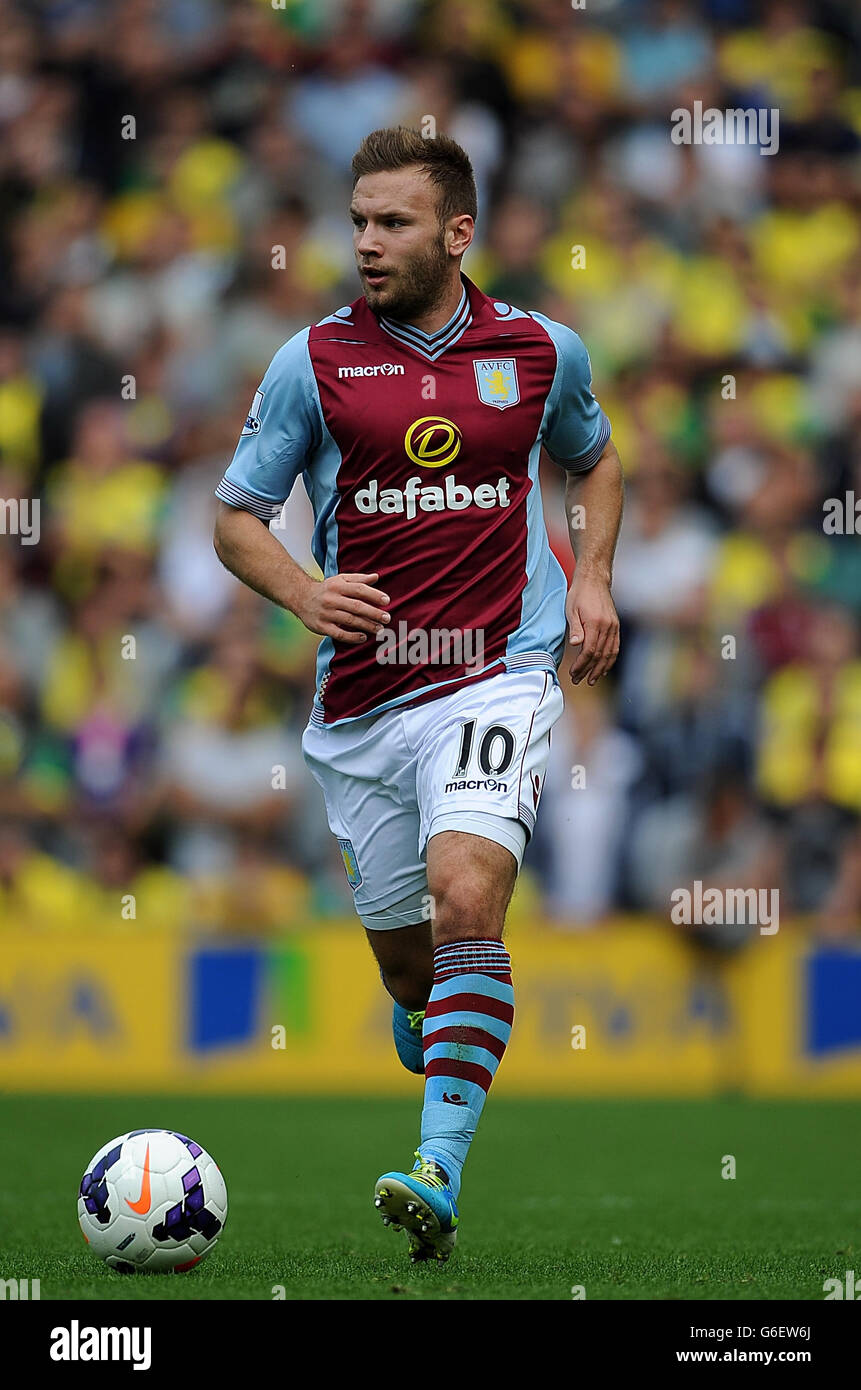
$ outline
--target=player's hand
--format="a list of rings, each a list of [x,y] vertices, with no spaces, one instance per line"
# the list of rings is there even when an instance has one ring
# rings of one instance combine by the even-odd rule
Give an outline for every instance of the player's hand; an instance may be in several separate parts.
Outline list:
[[[586,676],[588,685],[594,685],[614,664],[619,651],[620,624],[607,581],[600,577],[576,573],[566,600],[566,615],[571,645],[580,650],[570,668],[570,675],[575,686]]]
[[[380,578],[376,574],[338,574],[321,581],[313,581],[297,615],[308,629],[318,634],[355,645],[365,642],[368,634],[374,635],[391,620],[386,606],[391,602],[387,594],[371,586]]]

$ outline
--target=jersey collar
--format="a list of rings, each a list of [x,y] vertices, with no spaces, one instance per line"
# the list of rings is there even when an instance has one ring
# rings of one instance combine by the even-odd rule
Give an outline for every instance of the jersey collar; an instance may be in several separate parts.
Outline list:
[[[465,279],[461,276],[463,287],[461,299],[453,315],[443,327],[430,334],[414,326],[379,316],[378,321],[383,330],[397,341],[419,353],[430,361],[436,361],[445,351],[456,343],[473,321],[472,309]]]

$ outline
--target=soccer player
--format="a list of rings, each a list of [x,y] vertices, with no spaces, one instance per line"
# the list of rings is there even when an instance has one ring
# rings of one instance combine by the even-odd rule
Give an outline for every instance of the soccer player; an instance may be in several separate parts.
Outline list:
[[[505,913],[538,808],[553,725],[564,705],[557,675],[567,633],[576,651],[570,677],[593,684],[610,669],[618,653],[619,625],[610,591],[612,561],[621,516],[623,480],[608,421],[592,393],[589,355],[571,328],[484,295],[460,270],[478,212],[469,156],[452,140],[400,128],[375,131],[364,139],[353,161],[352,222],[362,296],[290,339],[275,355],[255,396],[234,457],[217,489],[216,552],[230,571],[320,635],[315,699],[303,740],[304,757],[320,785],[361,919],[394,1005],[394,1040],[403,1065],[425,1077],[420,1139],[412,1170],[387,1172],[376,1184],[375,1203],[385,1223],[408,1232],[411,1259],[447,1259],[455,1243],[462,1169],[490,1086],[509,1039],[514,1011],[510,959],[502,939]],[[546,540],[538,475],[542,446],[566,472],[566,502],[577,569],[570,590]],[[312,549],[324,579],[311,578],[268,531],[301,472],[315,515]]]

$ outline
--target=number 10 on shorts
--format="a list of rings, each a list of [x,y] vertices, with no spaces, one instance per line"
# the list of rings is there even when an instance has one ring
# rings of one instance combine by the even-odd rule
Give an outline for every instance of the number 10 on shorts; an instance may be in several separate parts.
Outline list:
[[[477,752],[478,767],[485,776],[503,776],[510,768],[515,756],[516,746],[515,736],[508,727],[495,722],[482,734],[478,743]],[[470,719],[462,725],[460,748],[454,774],[455,779],[466,775],[471,759],[476,738],[477,719]]]

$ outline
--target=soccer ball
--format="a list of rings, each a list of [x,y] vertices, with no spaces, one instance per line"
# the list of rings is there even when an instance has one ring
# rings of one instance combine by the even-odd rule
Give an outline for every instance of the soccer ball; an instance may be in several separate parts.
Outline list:
[[[214,1160],[196,1142],[176,1132],[162,1129],[147,1129],[128,1132],[98,1149],[83,1177],[78,1196],[78,1221],[92,1252],[120,1273],[148,1272],[185,1272],[200,1262],[214,1247],[225,1223],[227,1212],[226,1184]]]

